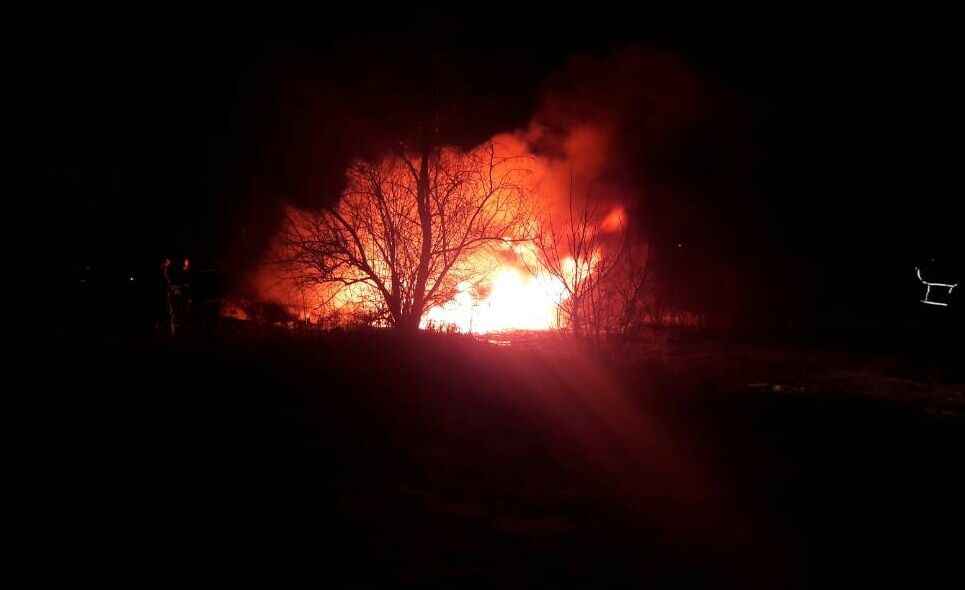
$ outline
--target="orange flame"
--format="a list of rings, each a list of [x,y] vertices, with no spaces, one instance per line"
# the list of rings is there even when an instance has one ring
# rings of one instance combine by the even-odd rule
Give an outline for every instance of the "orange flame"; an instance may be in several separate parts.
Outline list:
[[[593,252],[588,259],[574,260],[572,256],[562,258],[562,279],[541,266],[533,243],[514,241],[508,237],[490,251],[476,253],[465,264],[488,273],[472,282],[464,281],[458,284],[454,296],[447,302],[430,308],[423,316],[419,326],[425,329],[453,330],[466,333],[483,334],[506,331],[542,331],[562,327],[560,307],[570,296],[566,285],[574,286],[592,275],[601,256],[601,252]],[[566,155],[561,160],[532,155],[526,139],[520,135],[505,134],[494,137],[493,141],[507,155],[530,154],[525,164],[528,172],[526,194],[537,195],[539,217],[556,218],[561,228],[572,213],[564,205],[573,195],[574,170],[589,178],[600,169],[603,136],[586,128],[575,130],[566,144]],[[353,318],[373,297],[372,288],[362,283],[346,286],[334,295],[302,288],[285,291],[272,271],[265,271],[260,279],[259,290],[264,297],[284,303],[297,317],[306,317],[310,309],[328,308],[317,315]],[[592,197],[611,204],[610,212],[589,230],[604,233],[616,233],[626,229],[627,217],[624,207],[613,204],[621,200],[617,191],[605,189]],[[539,230],[538,222],[534,220],[530,229]]]

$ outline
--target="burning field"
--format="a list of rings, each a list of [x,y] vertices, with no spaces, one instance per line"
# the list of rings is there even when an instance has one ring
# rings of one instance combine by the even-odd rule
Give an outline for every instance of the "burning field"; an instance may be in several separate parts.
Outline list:
[[[356,162],[349,170],[346,190],[335,205],[318,211],[290,208],[260,280],[263,297],[274,298],[302,319],[314,317],[328,323],[358,323],[402,327],[407,326],[482,334],[510,330],[546,330],[586,323],[617,295],[617,271],[644,273],[646,267],[617,269],[640,260],[628,260],[642,236],[632,235],[615,185],[584,180],[601,174],[577,162],[584,174],[577,177],[570,159],[557,161],[532,154],[522,137],[505,135],[471,149],[428,148],[420,155],[401,150],[376,162]],[[583,130],[583,142],[603,140]]]
[[[651,223],[638,205],[644,186],[629,173],[620,127],[645,97],[655,114],[647,124],[663,135],[692,124],[699,89],[692,75],[676,61],[629,51],[611,63],[578,63],[570,75],[581,81],[550,93],[524,130],[498,134],[473,146],[444,145],[432,129],[423,129],[369,157],[354,160],[347,169],[341,194],[319,206],[288,206],[269,250],[252,280],[257,297],[280,304],[301,320],[327,326],[356,324],[484,333],[512,330],[565,330],[595,338],[631,333],[646,324],[701,321],[703,310],[658,288],[659,273],[651,268],[652,251],[668,241],[667,233]],[[602,83],[626,69],[647,71],[655,77],[651,86],[634,91],[644,97],[635,101],[622,96],[602,105],[579,93],[585,77]],[[671,253],[663,258],[668,265],[684,246],[679,236],[669,236]]]

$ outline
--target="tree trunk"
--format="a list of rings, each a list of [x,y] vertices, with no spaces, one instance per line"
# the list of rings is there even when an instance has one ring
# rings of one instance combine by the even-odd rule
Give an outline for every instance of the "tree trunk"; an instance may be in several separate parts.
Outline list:
[[[418,212],[420,221],[422,242],[414,289],[412,306],[410,311],[406,329],[417,330],[426,303],[425,299],[427,283],[431,259],[431,245],[432,235],[430,203],[430,191],[429,162],[431,150],[429,142],[427,140],[423,147],[417,182],[417,198]]]

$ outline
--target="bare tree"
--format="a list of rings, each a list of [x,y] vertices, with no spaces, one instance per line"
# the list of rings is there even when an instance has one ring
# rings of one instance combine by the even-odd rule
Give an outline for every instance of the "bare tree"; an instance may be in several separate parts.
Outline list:
[[[631,336],[643,323],[645,303],[650,295],[650,246],[630,233],[628,221],[621,215],[615,224],[609,219],[614,213],[588,195],[579,204],[574,196],[572,180],[568,206],[562,222],[548,213],[542,216],[533,241],[536,260],[527,264],[531,273],[537,276],[547,274],[563,287],[564,296],[559,306],[561,328],[569,331],[579,340],[596,347]]]
[[[476,282],[489,270],[478,253],[509,240],[525,240],[532,216],[522,184],[527,168],[519,157],[499,155],[498,146],[491,142],[471,151],[425,147],[417,155],[401,148],[375,162],[357,161],[350,166],[346,191],[337,203],[318,211],[290,210],[281,235],[280,261],[297,283],[325,294],[321,303],[350,309],[371,321],[409,330],[417,329],[426,310],[451,300],[462,281]]]
[[[619,264],[611,276],[610,286],[615,302],[613,331],[625,341],[638,334],[647,321],[648,310],[653,299],[654,285],[651,271],[652,239],[643,240],[628,227]]]
[[[613,233],[601,231],[607,213],[598,201],[588,198],[583,199],[581,205],[575,202],[572,179],[566,213],[562,223],[549,211],[541,217],[533,239],[535,261],[527,264],[531,273],[537,276],[548,275],[562,286],[565,295],[559,305],[561,327],[568,329],[579,339],[600,339],[608,329],[607,322],[613,315],[608,284],[611,273],[616,269],[622,253],[623,232]]]

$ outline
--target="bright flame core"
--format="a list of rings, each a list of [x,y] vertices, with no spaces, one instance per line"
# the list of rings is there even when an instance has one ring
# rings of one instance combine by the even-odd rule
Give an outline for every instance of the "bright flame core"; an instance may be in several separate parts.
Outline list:
[[[504,266],[496,271],[489,286],[489,295],[480,298],[474,297],[472,285],[465,283],[459,284],[459,292],[451,302],[430,309],[423,319],[421,327],[453,327],[462,332],[471,332],[479,334],[511,330],[547,330],[557,327],[559,321],[558,306],[566,297],[565,287],[561,281],[554,277],[528,275],[511,266]]]

